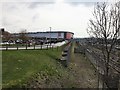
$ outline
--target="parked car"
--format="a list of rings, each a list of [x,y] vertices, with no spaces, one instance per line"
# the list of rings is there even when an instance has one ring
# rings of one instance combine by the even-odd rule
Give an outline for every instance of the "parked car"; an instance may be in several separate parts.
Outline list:
[[[10,40],[8,41],[2,41],[0,44],[3,45],[10,44],[8,45],[12,44],[15,44],[15,41]]]

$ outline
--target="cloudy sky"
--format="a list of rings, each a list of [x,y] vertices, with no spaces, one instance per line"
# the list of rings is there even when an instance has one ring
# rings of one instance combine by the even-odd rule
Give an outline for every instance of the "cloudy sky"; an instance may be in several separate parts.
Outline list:
[[[84,2],[81,1],[83,0],[2,0],[0,3],[0,9],[1,7],[0,15],[2,15],[0,18],[0,25],[1,25],[0,27],[3,27],[8,31],[12,33],[17,32],[15,33],[19,32],[24,29],[27,29],[28,32],[34,32],[49,31],[49,27],[52,27],[52,31],[69,31],[74,33],[75,34],[74,37],[87,37],[89,36],[86,31],[87,25],[89,19],[92,18],[92,12],[94,7],[94,3],[99,1],[97,0],[91,0],[91,2],[88,2],[88,0],[84,0]]]

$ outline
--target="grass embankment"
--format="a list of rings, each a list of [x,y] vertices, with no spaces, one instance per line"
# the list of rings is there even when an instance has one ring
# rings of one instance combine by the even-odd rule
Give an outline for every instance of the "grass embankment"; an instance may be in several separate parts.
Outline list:
[[[55,60],[55,59],[60,57],[61,53],[61,49],[59,47],[58,51],[57,49],[41,50],[27,50],[11,51],[3,51],[2,54],[2,68],[3,72],[2,73],[3,84],[3,88],[6,87],[10,87],[14,86],[16,87],[23,86],[23,84],[25,84],[27,80],[32,76],[30,75],[34,75],[35,73],[44,71],[48,73],[48,74],[52,74],[52,75],[58,71],[62,69],[57,68],[61,65],[56,63],[59,62]]]
[[[2,62],[3,66],[3,74],[2,72],[3,78],[3,88],[10,87],[18,88],[22,87],[35,88],[74,88],[92,88],[96,87],[96,78],[93,66],[90,63],[82,54],[74,54],[74,47],[76,47],[75,44],[72,44],[71,55],[71,59],[68,68],[63,67],[60,62],[56,60],[56,59],[61,57],[61,53],[63,48],[65,45],[57,50],[58,49],[40,50],[27,50],[9,51],[3,51],[3,57]]]

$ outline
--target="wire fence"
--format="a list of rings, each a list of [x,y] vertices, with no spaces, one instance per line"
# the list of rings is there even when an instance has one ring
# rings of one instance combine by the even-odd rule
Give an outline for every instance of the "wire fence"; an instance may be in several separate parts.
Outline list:
[[[119,60],[116,60],[117,58],[118,57],[114,58],[114,61],[111,57],[108,65],[109,69],[109,76],[107,77],[105,76],[106,68],[106,61],[105,61],[103,56],[102,53],[96,51],[91,47],[87,46],[89,45],[85,46],[80,44],[79,45],[80,48],[84,48],[84,53],[96,69],[102,77],[103,80],[102,80],[106,87],[109,88],[116,88],[120,87],[119,83],[120,85],[120,66],[118,62],[117,61]]]

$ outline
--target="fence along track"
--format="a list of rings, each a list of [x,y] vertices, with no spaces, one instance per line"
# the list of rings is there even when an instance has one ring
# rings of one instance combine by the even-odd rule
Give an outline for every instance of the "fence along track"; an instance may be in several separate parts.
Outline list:
[[[83,46],[79,44],[79,46],[82,46],[85,49],[85,53],[87,56],[89,58],[92,64],[95,66],[96,69],[100,68],[102,71],[100,71],[101,74],[104,74],[104,73],[101,73],[101,72],[104,72],[105,66],[104,66],[107,63],[104,60],[102,55],[102,53],[100,53],[99,54],[92,50],[93,49],[88,47],[86,49],[85,46]],[[108,66],[109,66],[109,68],[114,69],[115,71],[120,74],[120,66],[119,63],[117,62],[117,60],[115,61],[110,58],[110,60]],[[94,59],[94,60],[91,60],[90,56],[92,57],[92,59]],[[96,64],[99,63],[99,65]],[[99,67],[97,68],[97,66]],[[88,54],[90,54],[88,55]],[[89,55],[91,55],[89,56]],[[99,60],[97,61],[97,60]],[[112,54],[113,55],[113,54]]]
[[[95,53],[97,52],[93,50],[92,47],[87,46],[85,45],[81,45],[79,42],[79,46],[83,48],[84,48],[85,54],[96,69],[98,73],[98,74],[101,78],[102,79],[102,83],[105,83],[101,86],[104,87],[104,84],[106,88],[114,88],[112,89],[116,88],[116,90],[119,90],[120,88],[120,67],[118,62],[116,62],[118,61],[113,59],[118,59],[116,58],[112,59],[111,57],[110,60],[110,61],[108,65],[110,72],[109,71],[109,75],[107,78],[105,75],[105,71],[106,67],[105,69],[106,66],[105,65],[106,63],[103,56],[102,57],[102,53]],[[119,57],[118,60],[120,60]]]

